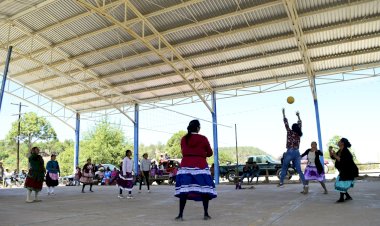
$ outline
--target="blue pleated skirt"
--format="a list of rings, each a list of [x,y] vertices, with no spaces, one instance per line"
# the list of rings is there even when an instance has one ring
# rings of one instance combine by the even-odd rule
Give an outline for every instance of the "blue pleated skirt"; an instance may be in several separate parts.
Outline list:
[[[341,192],[347,192],[349,188],[353,188],[354,186],[354,180],[351,180],[341,181],[339,176],[337,176],[335,183],[335,190]]]
[[[175,196],[179,198],[186,196],[188,200],[201,201],[206,196],[210,200],[217,197],[217,194],[215,189],[215,185],[209,169],[208,168],[202,169],[197,168],[181,167],[177,173],[176,179]]]

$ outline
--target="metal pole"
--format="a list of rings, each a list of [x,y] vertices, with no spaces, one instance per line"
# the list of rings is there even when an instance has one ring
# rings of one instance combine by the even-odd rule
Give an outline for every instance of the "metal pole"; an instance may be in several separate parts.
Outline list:
[[[216,101],[216,96],[214,91],[212,94],[212,102],[213,110],[212,114],[213,126],[213,136],[214,154],[214,176],[216,186],[218,183],[219,185],[219,162],[218,145],[218,141],[217,124],[217,120]]]
[[[315,77],[314,80],[314,103],[316,119],[317,128],[318,140],[318,145],[321,152],[323,153],[323,147],[322,140],[321,129],[320,122],[319,109],[317,97],[317,92],[315,82]],[[322,155],[320,158],[322,164],[324,170],[324,158]]]
[[[239,177],[237,176],[239,176],[239,172],[238,168],[239,164],[238,149],[237,136],[237,126],[235,123],[235,139],[236,145],[235,143],[236,153],[236,161],[237,159],[236,166],[236,172],[235,176]]]
[[[138,160],[139,150],[138,152],[139,144],[139,128],[138,130],[139,124],[139,105],[137,104],[135,104],[135,115],[134,132],[134,170],[137,175],[138,171]]]
[[[18,122],[18,128],[17,145],[17,172],[19,173],[20,157],[19,152],[20,154],[20,140],[21,124],[21,109],[22,105],[20,101],[19,105],[19,109]]]
[[[7,77],[9,66],[10,61],[11,57],[12,49],[14,47],[10,46],[9,45],[7,57],[6,59],[4,71],[3,76],[1,87],[0,98],[0,111],[1,113],[2,102],[5,90],[5,86],[7,78]]]
[[[80,140],[80,115],[78,112],[76,115],[76,121],[75,138],[75,142],[74,159],[74,173],[76,170],[76,168],[79,164],[79,152],[80,144],[79,146]]]

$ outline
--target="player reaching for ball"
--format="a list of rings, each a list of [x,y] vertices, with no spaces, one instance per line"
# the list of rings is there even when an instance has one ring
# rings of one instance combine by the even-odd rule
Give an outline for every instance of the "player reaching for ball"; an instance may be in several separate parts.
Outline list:
[[[281,171],[279,187],[283,187],[283,183],[285,176],[287,172],[290,161],[292,161],[301,180],[304,186],[303,194],[308,194],[308,186],[306,182],[300,165],[301,159],[299,148],[301,136],[303,135],[301,128],[302,128],[302,124],[299,112],[297,110],[296,114],[298,118],[298,123],[293,124],[291,130],[289,127],[288,121],[285,115],[285,109],[282,109],[284,123],[287,131],[287,142],[286,146],[287,150],[284,156]]]

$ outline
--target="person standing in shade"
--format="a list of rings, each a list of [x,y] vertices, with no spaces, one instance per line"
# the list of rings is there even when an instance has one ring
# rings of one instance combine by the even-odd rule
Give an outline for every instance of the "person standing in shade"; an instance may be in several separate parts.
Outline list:
[[[38,199],[38,194],[42,189],[45,174],[44,161],[39,153],[40,151],[38,147],[33,147],[30,152],[30,155],[28,159],[29,163],[29,169],[27,177],[24,186],[27,190],[27,195],[26,202],[28,203],[34,202],[38,202],[42,201]],[[33,190],[35,193],[35,197],[33,201],[31,198],[31,194]]]
[[[142,183],[145,179],[145,182],[147,186],[148,191],[150,194],[150,184],[149,179],[151,167],[151,161],[152,160],[148,159],[148,154],[146,153],[143,154],[143,158],[141,161],[140,166],[141,176],[139,188],[139,193],[141,192],[142,184]]]
[[[354,162],[351,152],[347,149],[351,147],[351,143],[346,138],[342,138],[338,143],[339,150],[335,153],[331,146],[329,149],[330,157],[335,160],[335,167],[339,170],[339,174],[336,179],[335,186],[335,190],[340,191],[340,198],[336,202],[340,203],[348,200],[352,200],[352,197],[348,193],[348,189],[354,186],[354,181],[355,177],[358,177],[359,170]],[[346,198],[343,197],[346,196]]]
[[[119,189],[119,193],[118,198],[122,199],[124,198],[123,194],[123,190],[129,191],[128,192],[127,198],[129,199],[133,199],[132,193],[133,185],[133,167],[134,163],[132,158],[132,154],[131,150],[127,150],[126,152],[126,156],[123,160],[122,165],[122,170],[119,174],[119,177],[117,178],[117,182]]]
[[[81,181],[83,185],[82,188],[82,193],[86,193],[84,191],[84,189],[86,185],[90,185],[90,187],[89,191],[92,192],[93,192],[92,188],[93,184],[94,171],[95,167],[91,162],[91,158],[89,158],[88,160],[87,158],[87,163],[83,166],[82,171],[82,176],[81,174],[80,183]]]
[[[215,190],[215,186],[206,160],[207,157],[211,157],[213,153],[209,143],[206,137],[199,134],[200,128],[200,124],[198,120],[192,120],[187,127],[187,133],[181,140],[182,159],[180,167],[177,173],[176,180],[175,196],[179,198],[179,213],[175,220],[179,221],[183,221],[183,213],[187,200],[202,201],[204,210],[204,220],[208,220],[211,219],[208,212],[209,200],[217,197],[217,194]]]
[[[56,160],[56,154],[52,154],[51,156],[51,160],[49,161],[48,162],[46,166],[47,173],[46,174],[46,184],[48,188],[48,195],[55,195],[54,191],[54,187],[58,185],[58,180],[59,176],[58,173],[60,173],[60,170],[58,162]]]
[[[306,150],[301,156],[301,158],[305,156],[307,156],[307,160],[308,160],[304,175],[306,181],[305,181],[307,185],[309,184],[309,180],[316,180],[320,183],[324,190],[324,194],[328,194],[328,192],[326,186],[324,182],[325,180],[325,176],[323,166],[320,160],[320,156],[323,156],[323,153],[319,150],[317,148],[317,144],[314,140],[311,144],[311,148]]]
[[[298,111],[295,113],[298,118],[298,122],[292,125],[292,129],[290,129],[287,119],[285,115],[285,109],[282,110],[284,123],[287,131],[287,142],[286,146],[287,150],[284,157],[282,166],[281,170],[280,181],[278,187],[284,187],[284,181],[288,168],[290,161],[292,161],[301,180],[303,184],[303,194],[308,194],[308,186],[305,180],[304,175],[301,169],[300,162],[301,158],[299,150],[300,141],[303,134],[302,131],[302,122]]]

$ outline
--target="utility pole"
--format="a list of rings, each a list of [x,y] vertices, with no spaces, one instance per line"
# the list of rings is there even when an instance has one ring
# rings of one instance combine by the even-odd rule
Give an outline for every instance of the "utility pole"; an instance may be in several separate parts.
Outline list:
[[[19,106],[18,121],[18,127],[17,144],[17,171],[19,174],[20,157],[19,158],[20,148],[20,140],[21,124],[21,110],[22,106],[27,107],[29,106],[24,105],[23,106],[21,102],[18,104],[14,103],[10,103],[13,105],[17,105]]]

